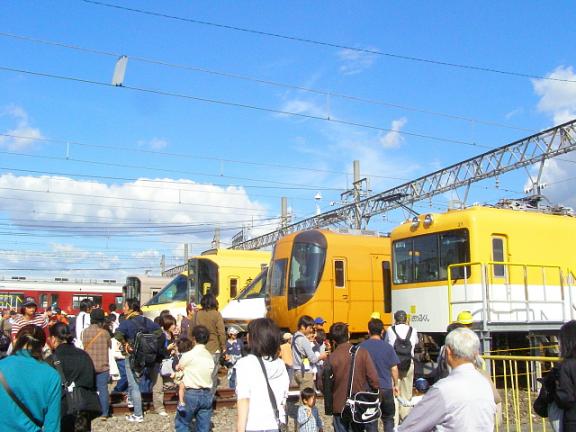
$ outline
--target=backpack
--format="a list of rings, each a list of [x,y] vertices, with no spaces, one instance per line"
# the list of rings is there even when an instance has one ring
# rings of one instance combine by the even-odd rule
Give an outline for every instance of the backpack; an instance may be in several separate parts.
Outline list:
[[[412,360],[412,344],[410,340],[413,328],[409,326],[409,331],[404,339],[400,338],[398,334],[395,329],[395,325],[391,327],[396,337],[394,344],[394,349],[398,357],[400,362],[398,366],[398,370],[403,373],[407,372],[410,368]]]
[[[133,341],[133,351],[130,359],[132,369],[137,375],[141,375],[146,367],[154,367],[163,356],[164,350],[164,341],[165,337],[163,333],[151,332],[147,327],[146,322],[143,318],[142,323],[138,323],[138,329]]]
[[[3,329],[0,329],[0,352],[4,352],[3,353],[7,352],[9,348],[11,343],[10,336],[5,333]]]

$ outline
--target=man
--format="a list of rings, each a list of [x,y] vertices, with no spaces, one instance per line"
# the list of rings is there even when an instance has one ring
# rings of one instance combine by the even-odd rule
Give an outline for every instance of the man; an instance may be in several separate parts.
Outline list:
[[[407,324],[407,314],[404,310],[399,310],[394,313],[395,325],[389,327],[386,333],[386,340],[395,350],[400,362],[398,367],[399,373],[399,396],[406,401],[410,401],[412,396],[414,372],[414,349],[418,341],[418,335],[416,330]],[[408,415],[410,408],[396,405],[395,424],[398,424]]]
[[[387,343],[382,340],[384,325],[380,319],[371,319],[368,324],[369,335],[369,339],[360,344],[360,347],[366,349],[369,353],[378,373],[379,381],[380,404],[384,428],[384,432],[393,432],[394,428],[395,401],[394,396],[398,396],[398,366],[399,360],[393,348]],[[378,432],[378,422],[376,421],[367,425],[366,430],[370,432]]]
[[[20,311],[20,316],[14,319],[11,328],[11,333],[13,342],[15,342],[18,331],[23,327],[27,325],[35,325],[40,327],[44,329],[48,324],[48,320],[44,314],[37,313],[37,304],[33,298],[27,298],[22,305]]]
[[[138,379],[135,375],[132,369],[132,358],[135,338],[138,331],[145,331],[149,333],[162,334],[162,330],[160,326],[142,315],[140,308],[140,303],[135,299],[127,299],[124,304],[123,311],[125,315],[125,320],[121,322],[114,336],[123,346],[123,350],[127,355],[125,364],[128,383],[128,390],[130,398],[134,406],[134,413],[126,417],[127,421],[140,423],[144,420],[143,415],[141,393],[139,388]]]
[[[88,354],[93,362],[96,374],[96,385],[102,410],[102,417],[107,418],[109,414],[109,402],[108,383],[110,376],[109,351],[111,347],[111,339],[109,331],[104,328],[106,318],[103,309],[95,309],[91,311],[90,317],[91,325],[82,332],[82,342],[84,349]]]
[[[84,298],[80,303],[80,312],[76,318],[75,325],[75,346],[79,348],[83,348],[82,343],[82,332],[90,326],[90,313],[93,308],[93,304],[90,299]]]
[[[480,342],[475,333],[468,328],[458,328],[449,333],[445,342],[447,360],[452,370],[449,376],[441,380],[429,389],[425,396],[415,407],[398,429],[398,432],[427,432],[433,430],[440,430],[448,432],[473,431],[492,431],[494,426],[495,405],[493,392],[489,381],[476,370],[473,362],[479,353]]]
[[[367,430],[364,424],[359,424],[341,416],[348,395],[351,364],[351,358],[350,350],[352,346],[349,341],[349,333],[347,323],[334,323],[330,328],[329,332],[334,349],[327,361],[326,372],[323,376],[323,390],[331,388],[333,421],[334,432],[359,432]],[[354,376],[351,386],[353,394],[359,391],[364,391],[369,387],[375,389],[379,388],[379,376],[368,351],[360,346],[355,355]]]
[[[115,320],[113,321],[112,322],[112,331],[115,332],[115,331],[118,327],[120,322],[120,315],[117,311],[117,307],[115,303],[113,303],[109,305],[109,314],[115,316]]]
[[[213,396],[211,391],[212,387],[212,372],[214,368],[214,363],[213,356],[206,348],[210,333],[208,329],[202,325],[196,325],[191,332],[195,343],[193,349],[183,354],[177,367],[179,370],[183,370],[183,376],[182,380],[185,387],[185,400],[186,407],[183,415],[178,413],[175,418],[175,428],[176,432],[189,432],[192,421],[196,418],[196,432],[206,432],[210,431],[212,411]]]
[[[292,341],[293,367],[295,383],[299,386],[300,393],[305,388],[315,388],[314,380],[314,376],[310,371],[306,371],[306,362],[311,366],[317,364],[318,362],[327,358],[327,353],[316,353],[313,351],[309,336],[314,333],[314,329],[315,321],[309,315],[303,315],[298,322],[298,331],[295,332]]]

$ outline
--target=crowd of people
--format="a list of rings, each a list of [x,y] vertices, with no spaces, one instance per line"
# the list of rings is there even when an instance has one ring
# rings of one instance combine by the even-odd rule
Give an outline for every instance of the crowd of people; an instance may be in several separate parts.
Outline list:
[[[0,430],[47,431],[90,431],[92,422],[110,416],[110,391],[123,394],[133,412],[126,417],[127,422],[144,423],[142,391],[153,393],[153,413],[167,417],[163,402],[165,389],[172,388],[178,392],[178,404],[174,422],[175,431],[189,431],[194,423],[197,432],[210,432],[216,388],[221,383],[218,372],[221,367],[228,368],[225,385],[237,391],[236,431],[241,432],[292,430],[303,432],[315,432],[327,430],[315,405],[319,392],[323,393],[325,414],[331,416],[334,432],[378,431],[381,423],[384,431],[492,431],[501,401],[499,393],[482,368],[479,339],[471,329],[472,319],[470,312],[464,312],[449,326],[444,345],[440,348],[435,372],[425,377],[416,372],[415,362],[422,339],[409,323],[405,310],[394,313],[394,324],[386,328],[378,312],[367,318],[367,337],[358,344],[351,343],[347,323],[334,322],[326,332],[323,317],[300,316],[295,333],[282,333],[272,320],[264,318],[251,321],[244,335],[234,326],[225,329],[215,295],[206,293],[198,306],[190,304],[187,316],[175,317],[165,310],[153,321],[143,316],[138,301],[127,298],[120,312],[111,304],[106,312],[85,299],[81,302],[78,316],[70,320],[56,308],[39,314],[34,300],[25,300],[19,314],[5,312],[0,323],[0,335],[10,335],[0,367],[0,404],[7,414],[0,417]],[[554,403],[563,411],[563,432],[576,430],[576,337],[576,322],[570,322],[561,327],[560,338],[563,363],[556,374]],[[288,398],[291,385],[298,388],[301,400],[295,405]]]

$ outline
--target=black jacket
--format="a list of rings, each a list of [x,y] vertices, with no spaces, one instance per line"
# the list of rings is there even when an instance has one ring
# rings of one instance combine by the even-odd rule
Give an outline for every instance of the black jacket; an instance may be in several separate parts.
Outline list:
[[[93,363],[91,359],[87,353],[81,349],[77,348],[72,343],[63,343],[57,347],[53,355],[46,360],[53,366],[54,360],[54,355],[59,359],[62,365],[63,372],[66,379],[69,383],[73,382],[78,386],[84,387],[91,390],[96,390],[95,371]]]
[[[563,432],[576,432],[576,359],[570,358],[563,361],[560,366],[558,381],[556,387],[556,392],[555,399],[560,408],[564,409],[564,413]]]

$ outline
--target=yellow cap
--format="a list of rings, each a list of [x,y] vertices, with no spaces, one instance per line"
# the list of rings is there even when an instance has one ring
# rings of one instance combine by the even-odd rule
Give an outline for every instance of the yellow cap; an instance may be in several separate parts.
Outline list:
[[[372,319],[381,319],[381,316],[379,312],[373,312],[370,317]]]
[[[463,325],[467,325],[472,324],[474,320],[471,312],[466,310],[462,311],[458,314],[456,322],[457,322]]]

